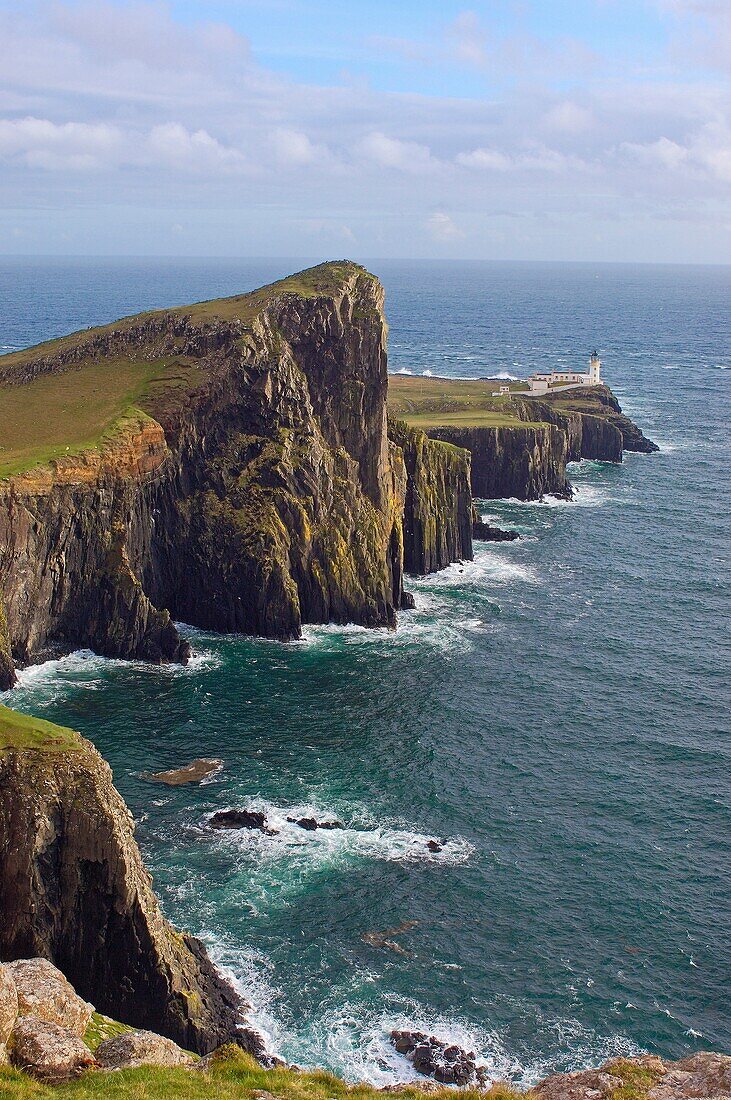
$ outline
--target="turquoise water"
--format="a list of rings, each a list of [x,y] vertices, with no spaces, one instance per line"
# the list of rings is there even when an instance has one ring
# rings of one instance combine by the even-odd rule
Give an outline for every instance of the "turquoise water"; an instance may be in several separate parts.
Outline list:
[[[571,468],[575,502],[484,502],[482,512],[525,535],[518,544],[477,544],[475,561],[408,584],[418,602],[393,634],[352,628],[309,628],[302,642],[290,645],[188,631],[196,654],[189,667],[156,669],[79,654],[27,670],[7,702],[82,729],[104,753],[137,820],[139,839],[169,918],[202,935],[252,1000],[255,1019],[287,1058],[383,1083],[410,1075],[386,1039],[391,1026],[414,1023],[475,1048],[495,1074],[528,1082],[547,1070],[585,1065],[609,1053],[651,1048],[670,1056],[709,1046],[731,1052],[730,834],[729,557],[728,302],[731,298],[730,269],[593,267],[589,265],[373,265],[387,286],[392,370],[471,376],[582,361],[591,345],[600,344],[607,377],[626,409],[663,449],[653,456],[629,455],[622,467],[584,462]],[[26,261],[0,264],[0,344],[18,346],[141,308],[243,290],[301,263]],[[224,770],[202,786],[170,789],[145,782],[140,773],[179,765],[198,755],[222,757]],[[212,833],[204,824],[210,812],[230,806],[265,807],[280,836]],[[286,815],[305,811],[340,817],[346,830],[312,834],[287,824]],[[417,921],[394,938],[404,952],[370,946],[362,936]],[[438,854],[425,848],[432,836],[446,841]]]

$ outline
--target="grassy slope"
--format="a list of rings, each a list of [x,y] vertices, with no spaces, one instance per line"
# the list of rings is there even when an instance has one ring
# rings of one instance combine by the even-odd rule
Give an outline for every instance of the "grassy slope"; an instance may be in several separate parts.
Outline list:
[[[46,751],[81,750],[83,746],[77,733],[72,730],[35,717],[25,715],[0,705],[0,752],[12,749],[39,749]]]
[[[526,425],[516,415],[507,397],[496,396],[503,382],[499,380],[450,380],[412,376],[390,375],[389,380],[389,413],[422,430],[432,427],[454,426],[461,427],[496,427]]]
[[[141,355],[139,359],[90,360],[61,373],[45,375],[23,385],[0,383],[0,478],[5,478],[59,457],[99,446],[124,418],[141,409],[154,415],[155,405],[163,395],[189,390],[200,380],[199,365],[179,357],[150,362]],[[292,293],[305,298],[335,291],[349,274],[365,271],[348,261],[317,266],[246,295],[203,302],[162,312],[188,316],[199,322],[237,319],[248,325],[273,297]],[[100,333],[128,329],[155,315],[146,312],[102,327],[79,332],[23,351],[0,357],[0,372],[17,369],[39,357],[57,354],[69,347],[76,347]]]

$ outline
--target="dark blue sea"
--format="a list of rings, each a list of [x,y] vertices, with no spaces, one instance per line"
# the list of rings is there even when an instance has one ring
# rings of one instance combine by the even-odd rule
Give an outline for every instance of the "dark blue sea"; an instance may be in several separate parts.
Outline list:
[[[286,644],[188,631],[196,654],[189,667],[158,669],[80,654],[24,671],[20,688],[2,701],[82,730],[106,756],[138,823],[139,839],[168,918],[202,936],[251,1000],[256,1021],[286,1058],[380,1083],[410,1078],[410,1068],[387,1043],[392,1026],[416,1025],[475,1049],[493,1073],[527,1083],[549,1070],[582,1067],[611,1054],[649,1049],[671,1057],[707,1047],[731,1052],[731,729],[729,639],[731,456],[729,425],[731,267],[371,263],[386,286],[391,370],[450,376],[525,375],[539,367],[582,366],[595,344],[602,354],[605,376],[626,410],[662,448],[657,455],[628,455],[622,466],[585,462],[573,466],[574,502],[484,502],[482,513],[522,532],[517,544],[477,544],[474,561],[410,583],[418,604],[393,633],[339,627],[308,628],[301,643]],[[0,343],[6,351],[129,313],[247,290],[304,265],[299,261],[0,261]],[[140,773],[177,766],[197,756],[222,757],[224,770],[203,786],[171,789],[145,782]],[[281,834],[214,834],[204,826],[210,811],[231,806],[265,808]],[[286,822],[288,814],[337,815],[345,830],[310,834]],[[387,930],[400,951],[367,943],[364,935]],[[441,853],[425,848],[433,836],[445,842]]]

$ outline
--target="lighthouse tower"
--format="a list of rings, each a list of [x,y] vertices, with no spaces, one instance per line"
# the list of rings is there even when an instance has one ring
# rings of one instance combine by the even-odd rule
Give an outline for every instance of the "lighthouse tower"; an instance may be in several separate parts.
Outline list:
[[[601,381],[600,377],[601,365],[601,361],[596,350],[591,354],[589,366],[588,383],[590,385],[599,385]]]

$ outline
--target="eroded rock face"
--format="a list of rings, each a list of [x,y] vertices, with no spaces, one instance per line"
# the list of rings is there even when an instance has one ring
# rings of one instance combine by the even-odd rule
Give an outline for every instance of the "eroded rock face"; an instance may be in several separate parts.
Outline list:
[[[438,571],[453,562],[472,559],[472,499],[470,485],[470,454],[462,448],[433,438],[399,420],[389,420],[389,438],[402,452],[406,473],[406,492],[403,527],[403,547],[404,567],[407,572],[423,575]]]
[[[630,1086],[634,1095],[652,1100],[696,1100],[713,1097],[720,1099],[731,1096],[731,1057],[709,1052],[700,1052],[678,1062],[665,1062],[655,1055],[645,1055],[634,1058],[615,1058],[603,1064],[600,1068],[552,1075],[536,1086],[533,1092],[539,1100],[611,1100],[617,1090]]]
[[[47,1084],[54,1084],[79,1076],[96,1065],[94,1056],[75,1033],[52,1022],[33,1016],[26,1016],[17,1021],[9,1047],[10,1061],[15,1067],[28,1073]]]
[[[0,1048],[4,1047],[8,1040],[15,1024],[18,1014],[18,994],[11,972],[8,967],[0,964]]]
[[[430,438],[442,440],[471,452],[471,481],[472,493],[476,498],[489,499],[514,497],[521,500],[540,499],[543,495],[569,496],[570,488],[566,473],[568,446],[566,433],[558,427],[547,425],[513,425],[501,427],[435,427],[428,430]]]
[[[4,381],[19,385],[40,374],[74,369],[87,357],[134,355],[143,359],[180,358],[191,384],[184,400],[162,397],[149,414],[129,423],[103,450],[63,459],[0,484],[0,585],[13,659],[28,663],[47,646],[87,646],[107,656],[184,661],[190,652],[173,625],[179,619],[207,629],[243,632],[285,639],[299,637],[302,622],[352,621],[371,626],[392,626],[400,602],[402,565],[401,531],[405,478],[401,456],[388,444],[386,418],[387,379],[382,287],[358,265],[346,264],[332,284],[309,296],[273,292],[245,322],[165,312],[82,339],[53,355],[42,349],[21,367],[5,369]],[[0,687],[11,681],[0,628]]]
[[[142,1065],[173,1066],[192,1066],[195,1062],[186,1052],[169,1039],[146,1030],[137,1030],[106,1040],[99,1045],[95,1053],[96,1059],[102,1069],[113,1070],[138,1067]]]
[[[7,963],[7,969],[12,977],[17,991],[18,1013],[21,1017],[32,1016],[58,1025],[80,1037],[84,1035],[95,1007],[77,995],[73,987],[61,972],[47,958],[30,958]]]
[[[111,769],[89,742],[79,737],[78,748],[61,751],[8,751],[0,755],[0,958],[51,958],[81,996],[92,1000],[100,1011],[120,1021],[168,1035],[186,1049],[204,1053],[229,1040],[240,1039],[241,1000],[232,988],[221,978],[198,940],[175,931],[164,919],[134,839],[132,817],[112,783]]]

